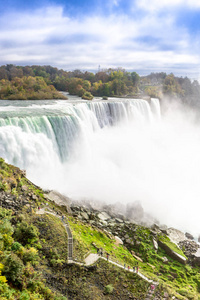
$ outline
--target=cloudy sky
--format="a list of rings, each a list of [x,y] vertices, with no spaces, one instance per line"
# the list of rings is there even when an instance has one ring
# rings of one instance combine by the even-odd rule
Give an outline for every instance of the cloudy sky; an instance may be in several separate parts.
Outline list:
[[[30,1],[18,0],[1,0],[0,19],[0,65],[11,63],[18,65],[48,64],[66,70],[76,69],[97,71],[99,64],[101,68],[118,67],[136,71],[141,75],[161,71],[194,78],[200,78],[200,0],[34,0]]]

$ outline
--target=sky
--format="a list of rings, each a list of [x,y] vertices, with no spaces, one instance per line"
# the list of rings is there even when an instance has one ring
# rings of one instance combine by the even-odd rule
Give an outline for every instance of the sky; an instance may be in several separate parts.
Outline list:
[[[0,0],[0,65],[8,64],[23,65],[49,65],[69,71],[75,69],[97,71],[101,69],[122,67],[129,71],[136,71],[141,75],[153,72],[160,72],[173,73],[179,76],[187,76],[191,78],[200,79],[200,0],[78,0],[34,0],[30,1],[18,0]]]

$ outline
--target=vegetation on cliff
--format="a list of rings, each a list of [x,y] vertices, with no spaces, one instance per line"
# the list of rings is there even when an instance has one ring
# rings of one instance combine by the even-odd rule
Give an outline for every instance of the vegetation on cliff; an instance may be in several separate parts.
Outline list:
[[[22,300],[35,299],[78,299],[145,299],[150,283],[140,277],[135,273],[131,273],[100,259],[92,266],[79,265],[90,252],[97,253],[97,249],[102,248],[104,252],[109,254],[109,259],[132,269],[139,263],[139,271],[151,279],[160,283],[154,292],[160,300],[167,295],[168,299],[200,299],[200,270],[198,266],[190,264],[184,265],[171,256],[161,247],[155,248],[153,240],[160,240],[173,250],[184,256],[183,252],[174,244],[169,239],[164,232],[125,221],[117,219],[103,224],[96,212],[71,207],[71,211],[66,206],[60,206],[49,200],[48,196],[38,187],[33,184],[24,176],[24,172],[17,168],[7,164],[1,158],[0,163],[0,289],[1,299],[18,299]],[[64,216],[70,225],[73,234],[74,246],[73,260],[78,263],[68,264],[68,242],[67,233],[63,223],[59,216]],[[123,245],[116,242],[116,235],[124,241]]]

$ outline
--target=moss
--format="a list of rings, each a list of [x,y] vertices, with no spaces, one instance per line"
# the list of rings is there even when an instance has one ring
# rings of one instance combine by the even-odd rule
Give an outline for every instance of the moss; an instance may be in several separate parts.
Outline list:
[[[177,245],[172,242],[171,241],[166,235],[159,235],[158,238],[161,242],[165,244],[173,251],[186,258],[187,258],[183,252]]]

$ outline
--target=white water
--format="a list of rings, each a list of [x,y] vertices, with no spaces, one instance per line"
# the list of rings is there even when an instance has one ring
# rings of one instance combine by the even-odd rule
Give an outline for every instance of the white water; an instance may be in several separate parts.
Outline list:
[[[196,235],[200,232],[199,212],[200,206],[200,129],[195,126],[191,117],[175,110],[170,112],[164,117],[160,117],[160,109],[158,100],[152,99],[151,104],[143,100],[117,100],[113,101],[75,102],[62,101],[50,102],[46,101],[36,102],[11,102],[3,101],[0,107],[0,155],[8,162],[27,170],[27,176],[34,182],[44,188],[57,190],[74,199],[91,199],[108,203],[120,202],[124,204],[136,201],[140,201],[145,210],[162,222],[179,229],[189,231]]]

